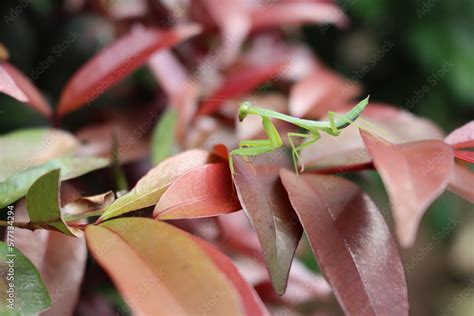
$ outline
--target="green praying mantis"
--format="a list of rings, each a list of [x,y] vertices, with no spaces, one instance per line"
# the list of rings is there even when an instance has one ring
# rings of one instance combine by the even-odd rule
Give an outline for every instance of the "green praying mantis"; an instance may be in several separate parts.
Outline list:
[[[338,136],[341,132],[341,130],[353,123],[359,117],[361,113],[368,104],[369,96],[356,105],[349,111],[342,115],[332,112],[328,112],[328,121],[322,121],[310,120],[297,118],[274,111],[258,107],[252,106],[250,102],[243,102],[239,108],[239,121],[241,122],[249,115],[257,115],[261,117],[264,131],[268,139],[256,140],[244,140],[239,143],[239,148],[231,151],[229,155],[229,164],[232,174],[234,174],[233,155],[248,157],[256,156],[273,151],[279,148],[283,145],[280,135],[270,119],[282,120],[290,123],[307,132],[301,133],[291,132],[287,134],[292,151],[293,164],[295,168],[296,173],[298,173],[298,168],[299,152],[303,149],[315,143],[321,136],[320,131],[333,136]],[[295,146],[293,138],[295,137],[304,138],[310,139],[299,146]]]

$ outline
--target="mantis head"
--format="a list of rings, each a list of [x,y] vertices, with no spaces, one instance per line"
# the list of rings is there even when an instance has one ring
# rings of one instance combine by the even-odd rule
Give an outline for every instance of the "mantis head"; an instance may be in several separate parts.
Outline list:
[[[244,102],[240,105],[239,110],[239,121],[242,122],[246,117],[249,113],[249,110],[251,106],[250,102]]]

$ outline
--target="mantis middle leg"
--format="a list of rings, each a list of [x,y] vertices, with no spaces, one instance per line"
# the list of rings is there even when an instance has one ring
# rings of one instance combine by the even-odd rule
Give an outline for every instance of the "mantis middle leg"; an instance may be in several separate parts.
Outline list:
[[[288,133],[288,138],[290,145],[292,148],[292,153],[293,163],[295,170],[296,173],[298,173],[298,168],[299,152],[303,149],[309,146],[319,140],[321,136],[318,130],[313,130],[309,133],[311,134],[293,133]],[[298,146],[295,146],[293,142],[292,137],[312,138],[310,140]],[[304,168],[303,164],[300,172],[303,172]]]

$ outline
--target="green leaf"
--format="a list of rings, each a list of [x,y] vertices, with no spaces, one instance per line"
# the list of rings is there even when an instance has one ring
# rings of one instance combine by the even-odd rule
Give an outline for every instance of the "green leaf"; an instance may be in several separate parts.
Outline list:
[[[5,242],[0,242],[0,298],[1,302],[0,307],[0,315],[35,315],[47,309],[51,306],[51,300],[39,273],[31,261],[14,247],[9,247]],[[11,288],[14,292],[14,300],[8,300],[10,296],[8,292]]]
[[[155,205],[168,187],[177,177],[193,168],[201,166],[209,162],[210,157],[210,153],[204,150],[190,150],[169,158],[165,160],[156,167],[150,170],[144,177],[139,180],[134,188],[128,193],[118,199],[107,208],[104,213],[98,220],[101,221],[112,218],[131,211]]]
[[[50,226],[65,234],[73,236],[77,236],[80,232],[68,226],[63,219],[59,203],[59,192],[60,170],[56,169],[42,176],[34,182],[28,191],[26,198],[26,203],[28,214],[30,219],[30,223],[41,226]]]
[[[30,129],[24,129],[12,132],[0,137],[0,148],[2,149],[0,153],[0,182],[15,174],[36,166],[43,164],[52,159],[60,157],[70,153],[79,146],[79,142],[70,134],[64,131],[44,128],[34,128]]]
[[[155,165],[158,165],[161,161],[170,156],[175,138],[175,131],[178,117],[176,109],[172,108],[168,108],[168,109],[162,116],[159,121],[156,125],[153,132],[152,143],[152,160]]]
[[[0,183],[0,208],[7,206],[16,201],[25,195],[32,184],[43,175],[55,169],[61,169],[61,180],[66,180],[78,177],[91,171],[102,168],[108,165],[107,159],[86,157],[63,157],[50,161],[47,163],[37,167],[31,168],[25,171],[13,175],[4,181]]]

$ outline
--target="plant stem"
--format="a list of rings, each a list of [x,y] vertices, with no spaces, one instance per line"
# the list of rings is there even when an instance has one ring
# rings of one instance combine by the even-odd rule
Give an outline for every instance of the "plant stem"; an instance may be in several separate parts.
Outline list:
[[[101,210],[93,211],[75,215],[64,215],[64,221],[69,222],[91,217],[96,216],[101,216],[104,210],[103,209]]]
[[[42,228],[44,228],[43,226],[30,223],[20,222],[14,222],[4,221],[0,221],[0,226],[6,226],[4,227],[13,226],[19,228],[34,230]]]

